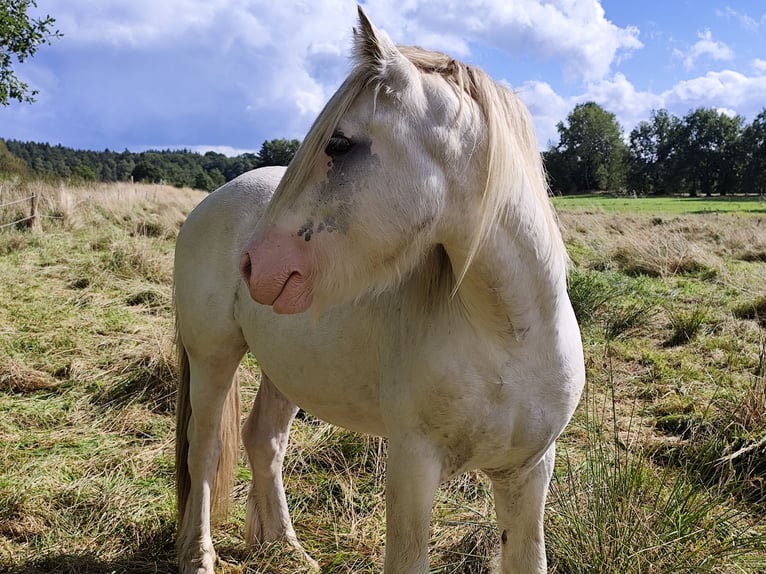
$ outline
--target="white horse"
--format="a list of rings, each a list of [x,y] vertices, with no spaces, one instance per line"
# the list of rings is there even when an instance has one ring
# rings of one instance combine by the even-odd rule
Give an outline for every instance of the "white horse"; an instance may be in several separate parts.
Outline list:
[[[433,498],[440,483],[470,469],[483,469],[493,486],[501,546],[500,568],[503,573],[538,574],[547,571],[542,522],[545,498],[554,463],[554,443],[575,410],[585,379],[580,333],[566,290],[567,255],[548,199],[546,183],[529,115],[517,97],[475,69],[439,53],[395,45],[360,12],[353,71],[319,116],[283,177],[281,167],[247,173],[209,196],[190,215],[179,235],[176,253],[175,295],[181,374],[177,408],[178,555],[181,572],[213,573],[215,554],[211,538],[211,504],[228,497],[228,478],[237,456],[239,408],[235,371],[248,348],[262,367],[262,382],[242,434],[253,477],[247,508],[247,541],[252,544],[283,539],[302,551],[289,516],[281,474],[290,425],[299,407],[338,426],[387,437],[385,574],[427,574],[427,547]]]

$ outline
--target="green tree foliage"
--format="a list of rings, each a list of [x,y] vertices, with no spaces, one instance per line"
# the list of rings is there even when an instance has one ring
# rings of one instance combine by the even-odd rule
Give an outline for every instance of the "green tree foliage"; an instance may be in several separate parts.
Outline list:
[[[628,169],[628,184],[632,190],[643,193],[666,194],[680,193],[692,196],[735,193],[742,188],[742,177],[751,156],[757,155],[758,137],[745,141],[743,130],[743,119],[739,116],[733,117],[710,108],[696,108],[681,119],[671,115],[665,110],[654,111],[650,120],[641,122],[630,134]]]
[[[17,177],[24,177],[28,172],[27,164],[21,159],[10,152],[6,146],[4,141],[0,140],[0,179],[3,179]]]
[[[642,194],[664,194],[673,190],[669,187],[675,179],[672,168],[676,144],[681,125],[681,121],[676,117],[669,114],[666,109],[652,111],[650,121],[642,121],[631,132],[629,138],[627,162],[627,182],[629,188]]]
[[[87,182],[94,182],[98,179],[96,174],[94,170],[90,167],[86,165],[78,164],[72,171],[72,177],[78,181]]]
[[[200,168],[195,176],[192,188],[203,190],[211,191],[215,188],[213,184],[212,179],[209,174]]]
[[[679,130],[673,166],[678,176],[682,178],[681,185],[683,190],[693,197],[701,193],[709,196],[716,193],[723,195],[735,188],[739,170],[737,151],[743,120],[740,116],[732,117],[710,108],[697,108],[684,117]]]
[[[272,139],[263,143],[258,155],[259,161],[259,167],[266,166],[287,166],[294,156],[300,144],[300,140],[294,139],[290,140],[286,139]]]
[[[762,196],[766,195],[766,108],[754,119],[754,121],[744,129],[741,140],[742,164],[743,168],[742,177],[742,188],[745,193],[752,193]]]
[[[558,146],[550,149],[547,155],[548,169],[554,189],[564,192],[598,190],[613,190],[621,188],[625,181],[625,163],[626,149],[622,137],[622,130],[614,114],[605,110],[593,101],[577,105],[564,122],[557,124],[560,140]]]
[[[53,28],[55,21],[50,15],[35,19],[29,16],[27,8],[37,6],[36,0],[0,0],[0,104],[7,107],[11,100],[31,103],[38,92],[30,88],[16,76],[13,65],[22,63],[28,58],[34,55],[41,45],[51,43],[52,39],[60,37],[61,33]]]
[[[135,165],[131,173],[131,176],[135,182],[148,183],[160,183],[164,181],[163,169],[154,162],[151,157],[145,158],[141,158]]]
[[[249,170],[268,165],[288,165],[300,143],[296,140],[277,139],[264,142],[261,154],[245,153],[235,157],[230,157],[211,151],[202,155],[185,150],[154,150],[138,153],[124,152],[79,150],[44,143],[22,142],[11,140],[4,142],[0,139],[0,170],[10,159],[3,160],[3,151],[17,163],[17,167],[10,171],[28,170],[38,177],[61,179],[73,178],[79,181],[130,181],[167,184],[213,190]]]

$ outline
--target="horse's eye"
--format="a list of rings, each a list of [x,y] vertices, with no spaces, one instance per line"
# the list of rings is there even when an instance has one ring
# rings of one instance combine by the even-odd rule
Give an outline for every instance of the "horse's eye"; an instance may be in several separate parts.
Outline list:
[[[324,151],[328,156],[333,157],[341,156],[349,151],[352,145],[352,141],[341,132],[334,132],[326,146]]]

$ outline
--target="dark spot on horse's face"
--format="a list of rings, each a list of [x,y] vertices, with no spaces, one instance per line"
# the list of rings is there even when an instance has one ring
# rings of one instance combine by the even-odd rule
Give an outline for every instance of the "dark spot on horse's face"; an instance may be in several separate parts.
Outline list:
[[[313,220],[307,220],[305,224],[298,230],[297,235],[299,236],[303,236],[306,242],[310,241],[313,233],[313,229],[314,225]]]
[[[507,543],[507,531],[505,530],[503,530],[501,536],[501,541],[503,545]]]
[[[324,224],[321,229],[317,227],[316,233],[323,231],[331,232],[336,231],[343,233],[347,231],[351,223],[354,200],[354,194],[366,188],[366,183],[380,164],[378,156],[372,153],[372,141],[368,139],[351,139],[347,149],[341,154],[333,156],[327,165],[328,169],[325,181],[320,184],[317,191],[317,202],[312,215]]]
[[[321,224],[324,229],[329,233],[331,233],[338,230],[338,225],[336,221],[336,218],[332,216],[328,216]]]

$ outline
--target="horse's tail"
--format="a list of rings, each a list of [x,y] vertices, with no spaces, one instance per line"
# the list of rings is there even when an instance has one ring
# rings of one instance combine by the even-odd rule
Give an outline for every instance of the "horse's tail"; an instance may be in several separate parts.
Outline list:
[[[230,387],[222,413],[221,428],[221,450],[215,478],[211,490],[211,516],[218,520],[227,514],[239,451],[240,394],[238,381],[236,375]],[[188,453],[189,449],[188,430],[192,409],[189,395],[190,387],[190,365],[188,355],[184,345],[176,317],[176,338],[178,369],[179,375],[176,398],[176,489],[177,525],[179,532],[182,526],[191,485],[191,479],[188,466]]]
[[[240,420],[240,393],[238,377],[235,373],[229,389],[222,412],[221,429],[221,450],[215,478],[212,485],[211,498],[212,511],[211,515],[214,520],[222,520],[228,512],[239,454]]]
[[[176,396],[176,489],[177,527],[180,532],[183,521],[191,483],[188,467],[188,427],[191,416],[191,404],[189,399],[190,377],[190,369],[188,355],[182,341],[177,318],[176,319],[176,339],[178,370],[178,382]]]

